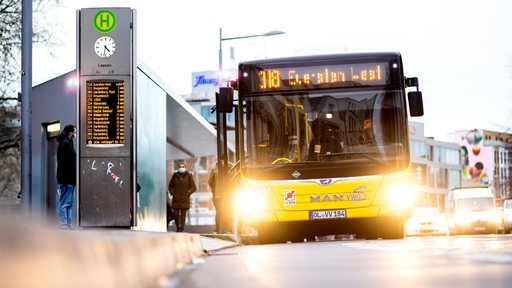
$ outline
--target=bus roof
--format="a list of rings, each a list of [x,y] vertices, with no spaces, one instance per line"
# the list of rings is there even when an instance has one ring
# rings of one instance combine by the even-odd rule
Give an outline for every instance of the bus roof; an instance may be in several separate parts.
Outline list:
[[[356,53],[351,53],[329,54],[321,54],[313,55],[297,56],[274,58],[263,59],[244,61],[240,62],[240,65],[247,65],[267,63],[283,63],[299,61],[320,61],[336,59],[369,59],[376,58],[374,59],[389,58],[401,58],[401,54],[398,52],[360,52]]]

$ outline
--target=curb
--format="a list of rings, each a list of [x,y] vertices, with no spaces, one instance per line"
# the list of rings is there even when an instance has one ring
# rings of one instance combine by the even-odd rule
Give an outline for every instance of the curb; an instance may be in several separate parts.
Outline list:
[[[156,287],[160,277],[171,275],[198,256],[205,255],[200,235],[185,233],[166,233],[124,230],[62,230],[53,228],[32,228],[21,225],[0,224],[0,283],[0,287],[8,287],[12,288],[23,287],[88,287]]]

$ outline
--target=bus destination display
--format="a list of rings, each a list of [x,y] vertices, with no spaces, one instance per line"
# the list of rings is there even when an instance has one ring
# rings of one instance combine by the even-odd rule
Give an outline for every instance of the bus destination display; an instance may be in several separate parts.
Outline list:
[[[254,71],[258,75],[251,74],[256,77],[257,81],[253,87],[254,92],[273,91],[281,91],[293,90],[316,87],[321,88],[329,88],[353,86],[366,85],[383,85],[388,84],[389,74],[388,63],[345,64],[314,66],[305,66],[270,68],[255,67]]]
[[[87,145],[123,145],[125,136],[124,108],[125,94],[123,81],[109,80],[95,80],[86,82],[86,139]]]

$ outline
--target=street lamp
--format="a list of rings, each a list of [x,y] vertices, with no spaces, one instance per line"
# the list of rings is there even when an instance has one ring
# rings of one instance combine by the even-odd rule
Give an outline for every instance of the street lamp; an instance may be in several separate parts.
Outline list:
[[[270,31],[266,33],[262,34],[259,34],[251,35],[234,37],[222,38],[222,28],[219,28],[219,69],[221,72],[222,68],[222,58],[223,53],[222,48],[222,41],[234,40],[241,39],[249,38],[262,37],[272,36],[284,34],[285,32],[274,30],[276,31]]]
[[[216,223],[218,229],[222,231],[228,227],[223,227],[223,222],[219,219],[229,219],[231,212],[229,203],[230,199],[223,199],[226,194],[223,195],[224,188],[229,189],[228,174],[229,165],[227,143],[226,112],[218,110],[221,96],[219,91],[216,95],[217,110],[216,117],[217,139],[217,160],[218,176],[216,179],[217,189],[216,193],[218,193],[223,201],[227,201],[226,205],[220,204],[226,208],[219,207],[215,207],[218,218],[215,219],[220,221],[220,223]],[[263,37],[284,34],[282,31],[272,31],[262,34],[251,35],[235,37],[222,38],[222,28],[220,28],[219,39],[219,71],[222,71],[222,57],[223,53],[222,48],[222,41],[259,37]],[[236,233],[236,227],[235,223],[228,223],[232,221],[227,221],[228,226],[232,224],[232,231]],[[235,109],[235,118],[238,118],[237,113]],[[238,135],[234,138],[238,139]]]

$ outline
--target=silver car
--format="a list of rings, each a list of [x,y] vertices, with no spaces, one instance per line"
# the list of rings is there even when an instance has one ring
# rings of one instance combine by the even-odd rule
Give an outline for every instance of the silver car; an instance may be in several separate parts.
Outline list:
[[[405,236],[412,236],[435,235],[447,235],[448,231],[448,226],[445,218],[436,207],[422,206],[418,207],[413,207],[411,217],[406,221],[404,226],[405,230]]]

